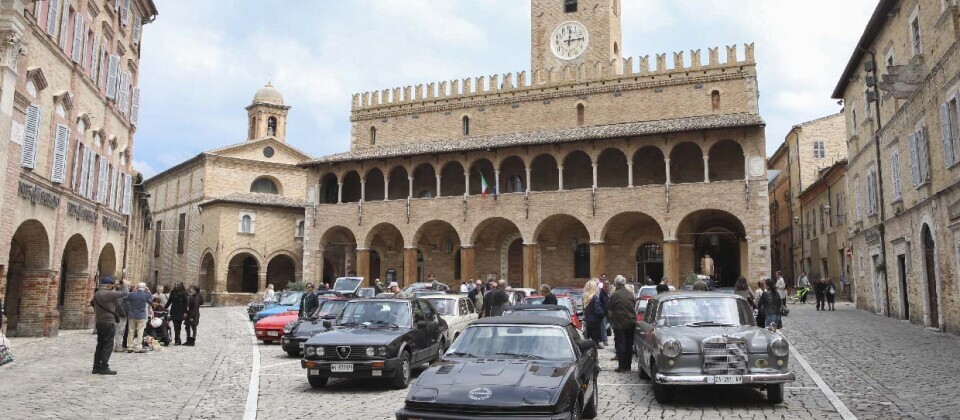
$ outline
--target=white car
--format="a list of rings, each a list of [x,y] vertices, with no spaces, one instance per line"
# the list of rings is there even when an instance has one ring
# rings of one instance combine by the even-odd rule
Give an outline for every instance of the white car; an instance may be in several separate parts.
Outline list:
[[[507,291],[518,291],[523,292],[525,296],[523,297],[529,297],[529,296],[538,294],[539,293],[535,290],[537,289],[529,288],[508,288]]]
[[[443,320],[447,323],[448,328],[446,332],[446,342],[449,347],[471,321],[478,319],[479,315],[471,300],[465,296],[457,294],[450,294],[446,295],[434,295],[424,296],[423,298],[431,303],[440,315]]]
[[[657,294],[656,289],[657,285],[646,285],[648,286],[643,286],[638,290],[636,292],[636,310],[638,314],[644,313],[649,299]],[[674,291],[676,290],[673,286],[669,286],[669,291]]]

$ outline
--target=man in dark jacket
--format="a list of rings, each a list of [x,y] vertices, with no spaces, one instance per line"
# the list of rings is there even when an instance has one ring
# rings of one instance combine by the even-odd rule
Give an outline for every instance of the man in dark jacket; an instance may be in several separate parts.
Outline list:
[[[489,316],[501,316],[509,303],[509,297],[506,292],[506,281],[501,279],[499,281],[495,290],[491,292],[490,297]]]
[[[169,296],[165,308],[169,309],[169,314],[174,327],[174,344],[178,346],[182,344],[181,337],[181,329],[187,310],[189,296],[182,282],[178,282],[174,287]]]
[[[635,297],[626,287],[626,278],[618,275],[614,281],[615,291],[609,299],[607,314],[614,333],[615,346],[618,365],[616,372],[626,372],[631,371],[632,353],[636,320]]]
[[[200,313],[199,308],[203,303],[203,299],[198,286],[192,285],[189,292],[188,302],[186,314],[186,328],[187,340],[185,344],[187,346],[194,346],[196,341],[197,329],[199,322],[199,317]]]
[[[116,326],[119,322],[119,317],[116,311],[117,301],[126,297],[127,293],[125,287],[121,287],[122,291],[114,291],[114,279],[110,277],[103,277],[100,282],[101,286],[95,294],[91,303],[94,307],[97,336],[97,344],[95,352],[92,374],[107,375],[117,375],[116,371],[110,369],[109,361],[113,348],[113,344],[116,332]]]
[[[542,284],[540,288],[540,292],[544,297],[542,304],[547,305],[557,305],[558,303],[556,296],[552,292],[552,290],[550,286],[546,284]]]
[[[312,283],[308,283],[306,286],[306,291],[302,297],[299,312],[299,318],[303,319],[313,313],[319,306],[319,302],[317,294],[314,291],[314,287]]]

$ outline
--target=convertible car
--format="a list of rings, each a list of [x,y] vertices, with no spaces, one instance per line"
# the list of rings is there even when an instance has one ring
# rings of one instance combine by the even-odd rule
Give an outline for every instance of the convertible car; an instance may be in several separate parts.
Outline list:
[[[783,402],[783,383],[795,381],[795,374],[789,371],[789,345],[786,338],[775,332],[754,325],[752,309],[745,299],[737,295],[715,292],[682,292],[661,293],[650,298],[642,321],[638,321],[635,336],[635,349],[641,378],[651,379],[655,398],[660,404],[671,401],[677,387],[687,385],[744,386],[765,389],[769,403],[776,404]]]
[[[304,293],[302,292],[293,292],[288,294],[277,304],[266,308],[258,312],[255,317],[254,321],[258,321],[267,317],[283,313],[289,311],[295,311],[299,310],[301,300]]]
[[[290,357],[296,357],[300,355],[307,340],[315,335],[330,330],[322,321],[335,319],[346,303],[347,299],[339,297],[332,297],[320,300],[320,305],[316,311],[307,318],[302,320],[297,320],[286,325],[283,330],[284,334],[281,343],[283,349]]]
[[[422,299],[364,299],[348,301],[334,322],[323,321],[326,328],[336,325],[335,329],[325,333],[315,335],[306,342],[301,367],[306,369],[308,382],[314,389],[326,386],[329,377],[342,377],[361,378],[382,377],[389,380],[390,386],[402,389],[408,385],[413,367],[437,360],[443,353],[446,324],[428,302]]]
[[[290,323],[298,320],[298,310],[293,310],[264,318],[256,322],[255,327],[255,332],[257,339],[262,341],[266,344],[270,344],[276,341],[280,341],[283,336],[285,326]]]
[[[568,419],[593,418],[597,415],[599,369],[597,352],[593,340],[584,340],[569,319],[529,315],[507,315],[499,317],[482,318],[471,323],[440,361],[422,374],[407,395],[404,407],[395,414],[399,420],[426,419]]]

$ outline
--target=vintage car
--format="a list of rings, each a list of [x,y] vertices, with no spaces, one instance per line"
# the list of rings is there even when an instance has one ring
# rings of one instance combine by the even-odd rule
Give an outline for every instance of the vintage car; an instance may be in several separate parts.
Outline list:
[[[413,367],[438,360],[445,347],[446,324],[438,315],[430,303],[422,299],[365,299],[348,301],[334,322],[324,321],[326,327],[337,326],[330,331],[315,335],[306,342],[301,367],[306,369],[308,382],[314,388],[325,387],[329,377],[370,378],[386,378],[391,386],[402,389],[408,385]]]
[[[594,341],[583,339],[569,319],[529,315],[508,315],[480,319],[471,323],[438,363],[422,373],[408,393],[404,407],[396,413],[397,419],[568,419],[593,418],[597,415],[599,363]]]
[[[575,308],[575,304],[572,297],[564,295],[556,295],[558,305],[566,307],[570,313],[571,320],[577,328],[582,330],[582,324]],[[522,304],[526,305],[537,304],[542,304],[545,296],[537,295],[532,295],[523,300]]]
[[[363,283],[364,279],[363,277],[340,277],[336,279],[331,291],[337,294],[348,298],[357,297],[358,290],[359,290]]]
[[[414,283],[405,288],[404,291],[406,294],[411,295],[417,291],[430,290],[445,292],[449,290],[449,288],[446,284],[439,282],[417,282],[419,283]]]
[[[257,312],[254,321],[259,321],[267,317],[280,314],[291,310],[295,311],[299,310],[303,293],[304,292],[292,292],[288,294],[276,305],[271,306]]]
[[[461,333],[468,323],[478,318],[479,315],[471,300],[463,295],[455,294],[445,294],[443,295],[433,295],[422,297],[426,300],[431,303],[447,324],[446,343],[449,346]]]
[[[525,314],[565,318],[569,319],[578,330],[582,330],[580,320],[570,307],[565,305],[545,305],[541,303],[526,303],[528,304],[515,305],[505,308],[504,315],[521,313]]]
[[[284,327],[281,342],[282,349],[291,357],[298,357],[301,353],[304,346],[307,340],[317,334],[330,330],[322,321],[335,319],[347,302],[347,298],[337,297],[329,297],[327,298],[321,298],[319,307],[311,315],[304,319],[297,320],[288,324]]]
[[[638,358],[639,374],[644,379],[651,378],[655,399],[662,404],[672,399],[677,386],[693,385],[746,386],[765,389],[769,403],[777,404],[783,402],[783,383],[795,381],[795,374],[789,371],[789,344],[786,338],[776,332],[755,326],[752,308],[745,299],[736,295],[714,292],[692,292],[681,291],[660,294],[650,298],[642,321],[637,322],[635,338],[635,350]]]
[[[264,301],[256,300],[247,304],[247,311],[250,321],[256,321],[256,314],[265,308],[273,306],[279,303],[284,297],[291,292],[278,292],[274,294],[274,298],[270,301]]]
[[[284,327],[290,323],[298,320],[298,310],[292,310],[258,320],[255,325],[255,334],[258,340],[262,341],[266,344],[270,344],[277,341],[280,341],[284,333]]]

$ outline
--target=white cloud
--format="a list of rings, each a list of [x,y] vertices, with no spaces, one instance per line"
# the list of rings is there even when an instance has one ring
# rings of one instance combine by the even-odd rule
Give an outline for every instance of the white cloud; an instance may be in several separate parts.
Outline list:
[[[148,163],[144,161],[140,160],[133,160],[132,163],[134,170],[138,171],[143,174],[144,178],[148,178],[158,173],[154,167]]]

